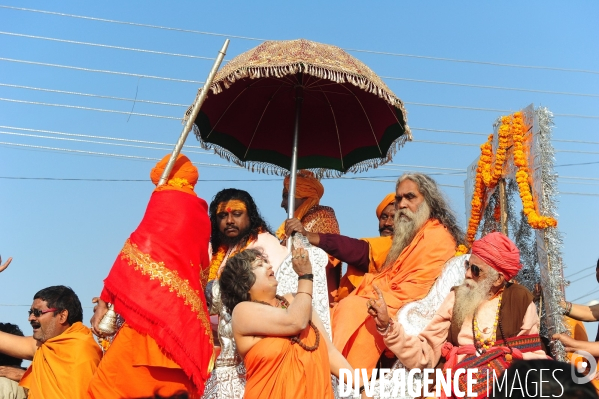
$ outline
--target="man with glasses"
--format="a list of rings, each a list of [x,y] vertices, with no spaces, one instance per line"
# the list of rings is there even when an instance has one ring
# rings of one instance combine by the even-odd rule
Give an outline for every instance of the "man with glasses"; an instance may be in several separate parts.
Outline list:
[[[406,335],[403,326],[389,317],[386,304],[381,292],[377,288],[377,298],[371,301],[369,311],[386,345],[408,369],[437,367],[445,370],[478,369],[477,380],[473,390],[477,397],[486,397],[488,393],[487,377],[500,376],[514,359],[543,359],[547,357],[542,347],[539,335],[539,319],[532,295],[524,286],[510,282],[522,268],[518,247],[503,233],[493,232],[473,243],[470,257],[466,264],[466,278],[464,283],[451,291],[427,327],[418,336]],[[460,374],[460,387],[466,387],[466,374]]]
[[[0,352],[15,358],[33,360],[21,380],[20,385],[29,390],[29,399],[51,398],[66,399],[86,398],[88,385],[101,359],[101,350],[94,340],[91,330],[82,324],[82,307],[77,295],[67,286],[53,286],[41,290],[34,295],[34,300],[30,310],[28,319],[33,329],[33,336],[23,337],[0,332]]]

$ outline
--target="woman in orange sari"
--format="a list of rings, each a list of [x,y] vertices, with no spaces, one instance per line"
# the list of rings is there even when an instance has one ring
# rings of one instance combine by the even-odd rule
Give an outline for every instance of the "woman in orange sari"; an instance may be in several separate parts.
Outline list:
[[[224,305],[232,311],[232,329],[238,351],[245,363],[247,379],[244,398],[279,398],[283,399],[334,398],[331,373],[338,376],[340,368],[353,369],[328,338],[322,323],[312,308],[312,266],[307,252],[303,249],[293,250],[292,265],[298,276],[298,290],[295,295],[277,296],[276,289],[278,284],[271,266],[266,258],[259,250],[250,249],[237,254],[228,261],[221,274],[220,280],[221,296]]]

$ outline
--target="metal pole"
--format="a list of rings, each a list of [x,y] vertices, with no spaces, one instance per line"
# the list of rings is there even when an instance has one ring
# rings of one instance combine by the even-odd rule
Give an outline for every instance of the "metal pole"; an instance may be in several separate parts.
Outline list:
[[[303,97],[302,75],[300,72],[299,77],[299,82],[295,87],[295,98],[296,102],[295,117],[294,131],[290,177],[288,200],[288,219],[292,219],[294,217],[295,205],[295,194],[296,188],[297,168],[298,146],[299,127]],[[287,244],[289,250],[291,250],[291,237],[288,237]]]
[[[507,201],[506,186],[506,182],[503,178],[499,180],[499,191],[500,213],[500,220],[501,232],[507,236],[508,235],[507,210]]]
[[[158,186],[162,185],[166,183],[178,156],[179,155],[198,114],[201,107],[208,93],[210,87],[223,59],[224,59],[230,40],[226,39],[218,55],[202,89],[199,96],[196,100],[193,106],[192,111],[188,118],[181,134],[172,152],[171,156],[159,181]]]

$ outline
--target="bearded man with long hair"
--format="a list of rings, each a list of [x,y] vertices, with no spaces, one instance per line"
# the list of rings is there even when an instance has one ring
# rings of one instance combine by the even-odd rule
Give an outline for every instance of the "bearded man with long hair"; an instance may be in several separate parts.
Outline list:
[[[396,184],[394,227],[393,237],[379,237],[363,240],[358,240],[338,235],[324,234],[307,234],[309,241],[339,259],[371,273],[366,273],[356,289],[338,303],[333,310],[333,342],[354,368],[365,368],[372,371],[385,348],[382,337],[377,332],[373,321],[368,315],[368,300],[375,298],[374,285],[379,286],[393,317],[404,304],[424,298],[441,272],[445,262],[455,254],[456,246],[463,241],[463,235],[454,214],[434,180],[425,174],[409,173],[401,176]]]

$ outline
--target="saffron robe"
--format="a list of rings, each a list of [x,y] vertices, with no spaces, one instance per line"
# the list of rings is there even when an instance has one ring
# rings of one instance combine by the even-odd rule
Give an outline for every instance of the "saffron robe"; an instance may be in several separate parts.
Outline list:
[[[300,399],[317,398],[330,399],[334,398],[331,381],[330,366],[326,343],[321,338],[319,347],[315,351],[311,352],[305,350],[297,344],[293,343],[288,337],[267,337],[262,339],[249,350],[244,359],[246,370],[246,382],[244,399],[259,399],[266,398],[289,399]],[[315,341],[315,333],[309,325],[300,335],[301,341],[310,347]]]
[[[102,356],[102,351],[94,339],[91,330],[80,322],[76,322],[61,334],[48,340],[39,346],[34,356],[32,363],[23,376],[19,385],[30,390],[28,399],[76,399],[87,398],[87,391],[89,383],[97,368]]]
[[[113,344],[115,352],[108,351],[105,362],[100,363],[98,374],[90,383],[89,392],[96,399],[120,398],[118,391],[128,391],[129,386],[114,387],[115,381],[108,380],[107,376],[130,375],[130,380],[118,380],[121,384],[132,385],[131,381],[144,380],[146,385],[133,392],[151,392],[155,389],[162,389],[168,384],[168,389],[188,385],[182,376],[183,372],[193,382],[194,388],[187,392],[193,396],[196,391],[202,392],[213,365],[213,343],[203,289],[208,277],[209,267],[208,243],[210,230],[206,201],[181,190],[158,190],[152,194],[145,215],[138,227],[126,242],[104,283],[101,299],[113,303],[115,311],[124,318],[128,327],[136,331],[126,330],[116,335]],[[113,357],[114,352],[135,360],[127,364]],[[144,357],[127,351],[148,352]],[[161,373],[147,372],[159,368],[163,368]],[[173,372],[175,362],[180,371]]]
[[[120,329],[112,344],[107,351],[89,389],[91,398],[103,399],[114,398],[134,398],[153,397],[156,393],[164,397],[169,397],[181,391],[188,392],[190,399],[199,397],[192,382],[179,365],[166,355],[153,338],[145,334],[141,334],[125,323]]]
[[[417,233],[412,241],[401,253],[395,263],[378,274],[367,273],[359,286],[333,309],[333,343],[354,368],[373,369],[385,347],[382,336],[378,333],[373,319],[368,315],[366,304],[368,300],[376,297],[373,290],[375,283],[381,290],[392,318],[404,304],[420,299],[426,296],[436,279],[440,274],[446,261],[454,255],[456,243],[452,236],[437,219],[429,219]]]

